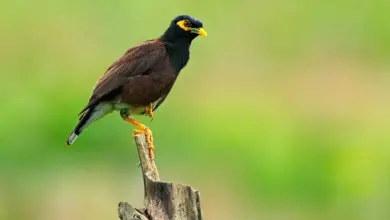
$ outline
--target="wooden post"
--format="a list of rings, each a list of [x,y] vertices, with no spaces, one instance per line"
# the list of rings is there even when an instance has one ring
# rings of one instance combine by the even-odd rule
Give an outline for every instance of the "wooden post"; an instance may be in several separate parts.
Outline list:
[[[200,197],[199,192],[193,189],[192,187],[181,184],[177,184],[160,181],[158,171],[154,161],[149,160],[147,145],[144,135],[137,135],[134,137],[137,148],[144,184],[144,201],[145,209],[136,209],[127,203],[123,202],[119,203],[118,213],[120,220],[202,220],[202,216],[200,204]]]

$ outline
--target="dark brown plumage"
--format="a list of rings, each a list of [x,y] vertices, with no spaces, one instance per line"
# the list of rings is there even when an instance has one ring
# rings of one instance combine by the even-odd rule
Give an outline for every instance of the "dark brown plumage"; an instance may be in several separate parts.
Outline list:
[[[179,73],[183,67],[185,67],[189,59],[189,50],[192,40],[199,35],[206,35],[201,22],[194,18],[186,15],[182,15],[175,18],[162,36],[156,39],[146,41],[127,50],[126,53],[111,64],[97,82],[94,88],[91,96],[87,104],[80,113],[80,118],[78,123],[68,138],[67,145],[72,144],[77,137],[91,123],[116,110],[120,111],[122,118],[127,121],[133,124],[138,128],[132,134],[145,133],[147,141],[150,146],[150,156],[153,157],[153,146],[151,133],[150,129],[130,117],[135,114],[148,115],[153,118],[152,114],[163,102],[171,90]]]
[[[127,103],[133,106],[145,106],[158,99],[167,89],[171,87],[176,77],[175,71],[170,64],[168,55],[165,50],[164,43],[160,40],[151,40],[131,48],[108,68],[103,76],[98,80],[88,104],[81,113],[97,103],[103,101],[107,101],[115,103],[119,101]]]

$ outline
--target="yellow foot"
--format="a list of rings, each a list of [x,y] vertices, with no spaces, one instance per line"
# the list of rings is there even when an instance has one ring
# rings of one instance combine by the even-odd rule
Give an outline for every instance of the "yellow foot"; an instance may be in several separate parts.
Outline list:
[[[154,151],[153,138],[151,130],[149,128],[135,120],[135,119],[127,117],[123,117],[124,120],[134,125],[137,129],[133,130],[133,136],[137,135],[138,134],[144,134],[148,145],[148,151],[150,159],[153,160],[154,158]]]
[[[133,131],[133,137],[138,134],[144,134],[146,139],[147,145],[148,143],[148,149],[149,157],[152,161],[154,158],[154,151],[153,138],[151,130],[147,127],[145,125],[143,130],[135,129]]]
[[[146,114],[149,116],[151,122],[152,120],[153,122],[153,108],[152,104],[150,104],[146,106],[145,109]]]

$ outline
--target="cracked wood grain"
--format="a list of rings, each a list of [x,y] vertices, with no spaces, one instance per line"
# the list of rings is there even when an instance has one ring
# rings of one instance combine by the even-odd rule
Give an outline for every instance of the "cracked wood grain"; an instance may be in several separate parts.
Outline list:
[[[140,162],[141,171],[144,183],[144,201],[145,209],[141,210],[133,208],[130,204],[119,202],[118,215],[121,220],[192,220],[202,220],[202,212],[200,202],[200,193],[192,188],[191,186],[160,181],[158,170],[156,166],[155,161],[151,161],[148,155],[147,145],[144,135],[140,134],[135,136],[134,139],[136,144]]]

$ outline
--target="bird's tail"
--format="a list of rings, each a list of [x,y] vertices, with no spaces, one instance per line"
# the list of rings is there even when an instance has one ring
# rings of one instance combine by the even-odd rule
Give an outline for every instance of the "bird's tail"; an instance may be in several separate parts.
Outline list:
[[[113,111],[113,108],[111,104],[103,103],[102,103],[95,106],[92,106],[82,113],[78,123],[68,137],[66,143],[68,146],[74,143],[74,142],[84,129],[92,123],[98,120],[107,114]]]
[[[81,116],[78,123],[76,125],[68,137],[66,142],[67,146],[69,146],[74,143],[74,142],[81,133],[86,126],[91,123],[89,119],[91,118],[93,110],[91,109],[89,109],[85,111]]]

